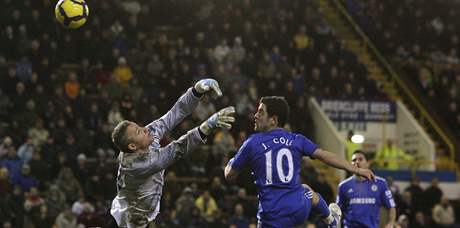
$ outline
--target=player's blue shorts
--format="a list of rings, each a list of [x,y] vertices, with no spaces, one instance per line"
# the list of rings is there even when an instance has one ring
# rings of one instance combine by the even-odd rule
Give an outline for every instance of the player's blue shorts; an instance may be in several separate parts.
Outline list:
[[[260,228],[287,228],[296,226],[301,224],[308,219],[311,210],[312,204],[312,192],[308,190],[304,193],[304,198],[299,203],[304,204],[299,210],[294,213],[281,217],[277,217],[272,219],[266,218],[259,220],[257,227]]]

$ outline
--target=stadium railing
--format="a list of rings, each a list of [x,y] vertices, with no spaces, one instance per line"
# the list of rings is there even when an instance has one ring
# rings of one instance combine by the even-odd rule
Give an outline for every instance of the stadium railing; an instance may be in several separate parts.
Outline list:
[[[446,158],[442,159],[433,160],[419,159],[415,159],[411,161],[397,160],[391,160],[385,159],[375,160],[375,169],[381,171],[404,171],[408,172],[413,176],[419,173],[431,173],[435,174],[437,173],[441,175],[445,175],[449,176],[449,181],[453,178],[457,181],[460,174],[460,170],[455,162]],[[387,169],[383,168],[386,162],[397,163],[399,167],[398,169]],[[428,166],[434,166],[436,169],[432,171],[425,170],[422,168]]]

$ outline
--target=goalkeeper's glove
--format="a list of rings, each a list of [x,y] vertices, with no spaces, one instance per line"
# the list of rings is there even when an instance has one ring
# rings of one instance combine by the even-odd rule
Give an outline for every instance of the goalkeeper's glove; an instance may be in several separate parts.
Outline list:
[[[203,79],[197,82],[194,86],[194,88],[198,93],[203,94],[209,92],[212,98],[216,99],[217,98],[222,96],[222,93],[219,87],[219,85],[217,81],[209,78],[210,79]]]
[[[229,106],[229,107],[224,108],[219,111],[218,112],[213,114],[213,115],[200,125],[200,129],[205,135],[209,135],[210,134],[212,129],[219,128],[224,128],[228,130],[231,129],[232,125],[231,125],[235,120],[236,119],[232,116],[235,112],[235,108],[233,106]]]

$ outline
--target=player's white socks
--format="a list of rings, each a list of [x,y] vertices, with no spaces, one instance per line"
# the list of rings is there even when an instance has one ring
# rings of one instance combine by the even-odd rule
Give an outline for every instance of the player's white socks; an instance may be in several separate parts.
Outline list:
[[[325,218],[325,222],[328,224],[330,224],[334,222],[334,216],[333,218],[332,214],[331,212],[327,218]]]
[[[326,220],[327,221],[330,228],[336,228],[340,226],[340,224],[342,213],[340,207],[335,203],[331,203],[328,208],[330,213]]]

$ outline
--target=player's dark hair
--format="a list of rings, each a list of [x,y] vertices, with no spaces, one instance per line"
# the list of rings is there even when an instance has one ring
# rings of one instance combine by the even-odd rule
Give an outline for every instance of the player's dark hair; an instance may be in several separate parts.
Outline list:
[[[369,161],[369,155],[361,150],[355,150],[352,155],[357,154],[361,154],[365,157],[366,161]]]
[[[288,119],[289,115],[289,106],[285,98],[280,96],[268,96],[260,98],[260,103],[262,103],[266,106],[268,117],[277,116],[278,120],[278,127],[284,127]]]
[[[130,142],[129,138],[126,133],[127,128],[129,125],[129,121],[125,120],[117,124],[117,126],[113,129],[112,134],[112,141],[117,147],[120,151],[125,152],[133,152],[129,149],[128,145]]]

